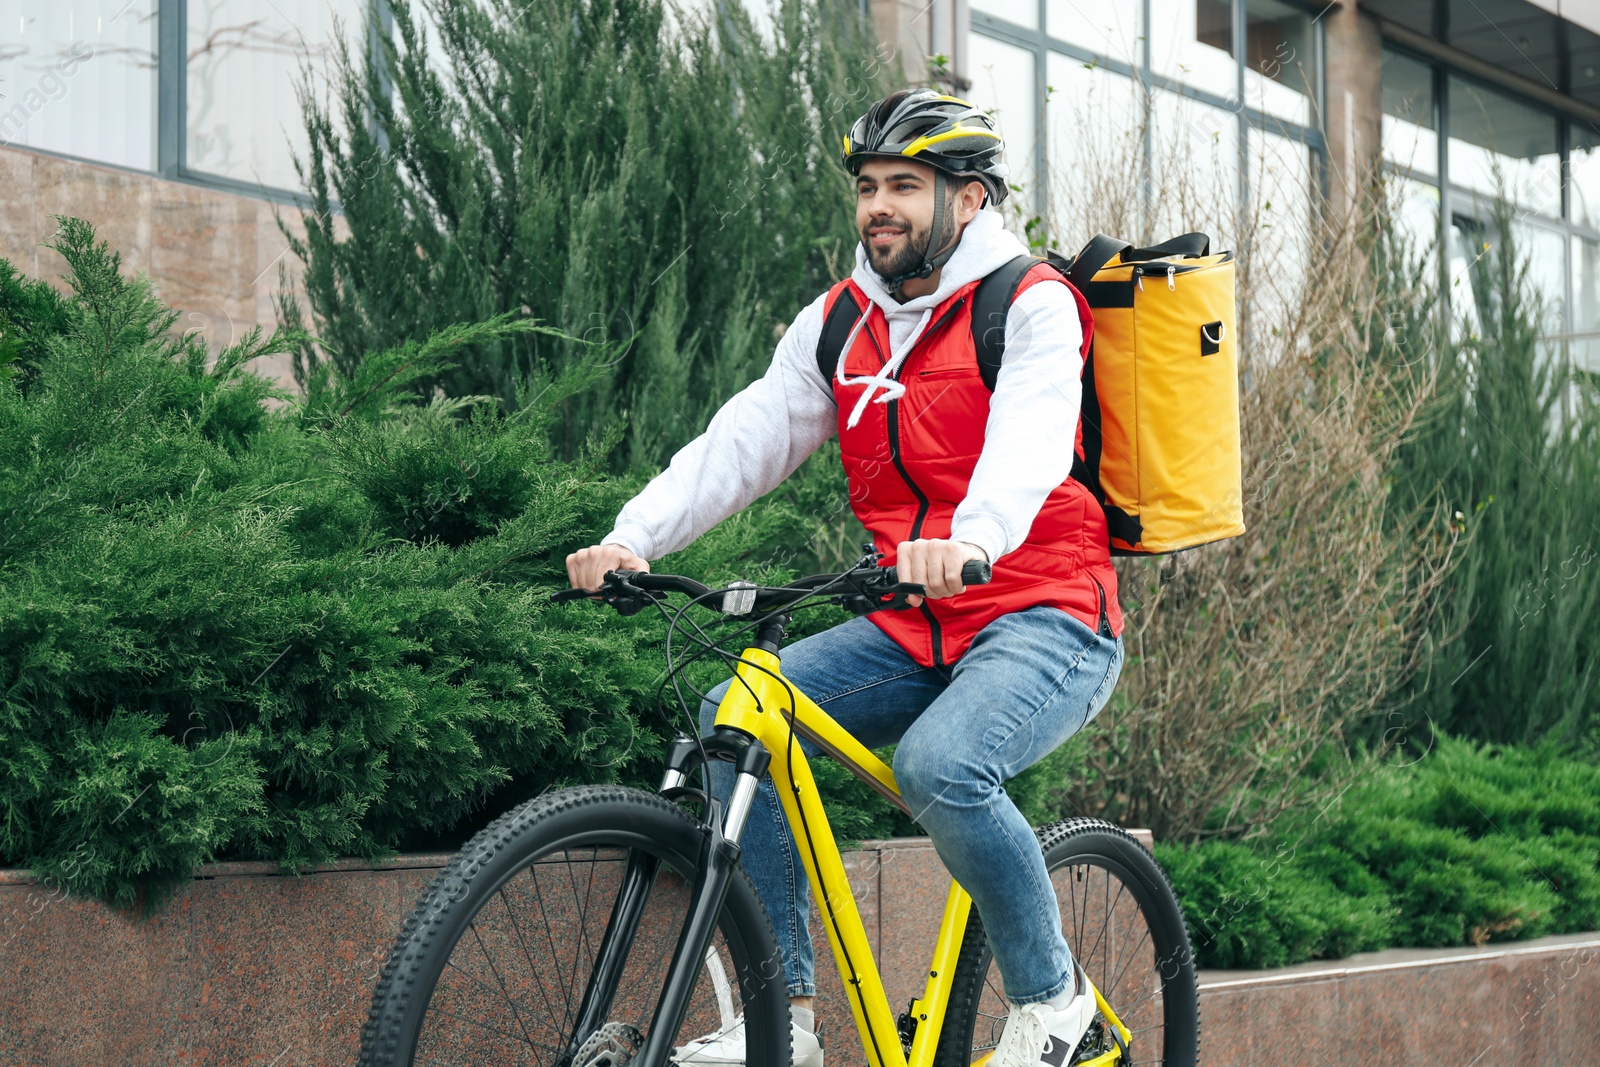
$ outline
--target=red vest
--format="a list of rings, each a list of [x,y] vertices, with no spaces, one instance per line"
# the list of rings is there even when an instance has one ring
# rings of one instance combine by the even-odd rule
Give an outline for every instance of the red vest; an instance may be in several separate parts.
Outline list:
[[[907,391],[890,403],[869,402],[854,429],[845,425],[866,385],[843,386],[833,377],[842,452],[853,510],[891,564],[899,543],[920,538],[949,539],[954,511],[967,494],[969,482],[983,446],[991,396],[981,377],[971,331],[970,306],[976,280],[958,290],[937,307],[897,376]],[[1104,514],[1086,487],[1070,477],[1050,493],[1035,519],[1024,543],[995,562],[991,584],[971,587],[956,597],[925,601],[919,609],[877,612],[868,617],[923,666],[947,666],[964,654],[980,630],[1001,615],[1044,604],[1067,612],[1097,631],[1103,610],[1115,635],[1123,627]],[[890,346],[886,318],[848,278],[829,290],[823,320],[846,289],[869,316],[846,357],[845,372],[850,377],[874,374],[889,361]],[[1079,311],[1085,355],[1092,335],[1092,316],[1081,294],[1069,285]],[[1017,295],[1043,279],[1061,280],[1059,273],[1042,263],[1024,276]],[[1082,456],[1081,420],[1075,448]]]

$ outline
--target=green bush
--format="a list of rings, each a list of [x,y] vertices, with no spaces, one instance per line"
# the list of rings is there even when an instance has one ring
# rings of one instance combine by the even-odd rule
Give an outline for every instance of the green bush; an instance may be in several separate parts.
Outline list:
[[[1600,928],[1600,768],[1562,756],[1553,744],[1534,749],[1485,746],[1440,736],[1428,756],[1412,766],[1380,766],[1343,796],[1336,807],[1316,819],[1288,817],[1268,836],[1250,843],[1162,844],[1156,849],[1182,899],[1202,967],[1268,967],[1396,945],[1415,947],[1462,945]]]
[[[0,261],[0,377],[20,377],[19,385],[25,390],[44,353],[43,344],[46,339],[66,329],[71,313],[68,304],[48,283],[21,275],[10,263]]]
[[[425,341],[365,355],[353,376],[320,370],[306,396],[270,411],[273,386],[242,368],[249,359],[285,348],[291,338],[250,336],[210,361],[200,340],[169,335],[174,318],[81,221],[66,219],[55,246],[68,261],[73,296],[13,321],[35,352],[26,395],[9,379],[0,388],[0,863],[28,865],[78,891],[125,902],[158,896],[210,857],[272,857],[292,866],[425,844],[452,846],[498,808],[548,787],[585,780],[655,781],[665,725],[654,709],[663,623],[651,614],[624,620],[590,605],[550,606],[545,594],[564,585],[564,554],[600,535],[639,480],[598,475],[611,434],[569,463],[554,456],[546,431],[563,397],[586,383],[585,363],[558,381],[528,381],[514,415],[463,399],[420,402],[405,385],[446,365],[453,351],[539,329],[524,320],[451,327]],[[794,564],[816,524],[780,496],[723,525],[670,565],[714,577],[776,577]]]
[[[1156,854],[1178,890],[1201,966],[1231,968],[1280,966],[1313,958],[1334,958],[1391,944],[1394,908],[1382,885],[1366,870],[1337,852],[1322,850],[1311,856],[1266,853],[1232,842],[1212,841],[1193,846],[1158,844]]]

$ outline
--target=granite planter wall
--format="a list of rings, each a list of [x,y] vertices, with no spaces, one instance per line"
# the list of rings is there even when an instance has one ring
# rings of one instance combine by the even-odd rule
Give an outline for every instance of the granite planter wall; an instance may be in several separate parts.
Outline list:
[[[301,1067],[352,1063],[375,978],[399,924],[446,856],[408,856],[380,867],[350,861],[298,877],[281,877],[270,864],[225,864],[204,869],[170,905],[149,920],[131,918],[93,902],[55,896],[23,872],[0,872],[0,1063],[8,1067],[135,1067],[201,1064]],[[1203,1063],[1214,1067],[1390,1061],[1421,1065],[1588,1064],[1600,1060],[1600,934],[1470,950],[1395,951],[1268,972],[1213,972],[1202,974]],[[867,842],[846,857],[863,917],[896,1009],[919,991],[948,881],[926,839]],[[852,1067],[863,1062],[828,952],[818,945],[819,1015],[829,1034],[829,1067]]]

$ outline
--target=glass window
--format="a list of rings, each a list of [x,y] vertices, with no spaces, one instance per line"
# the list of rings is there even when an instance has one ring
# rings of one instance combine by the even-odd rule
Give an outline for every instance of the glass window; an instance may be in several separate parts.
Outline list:
[[[1508,201],[1541,214],[1560,217],[1560,171],[1557,121],[1555,116],[1493,90],[1452,76],[1449,81],[1449,170],[1451,183],[1492,197],[1503,190]]]
[[[1014,24],[1033,29],[1038,28],[1037,15],[1037,4],[1032,0],[969,0],[970,11],[982,12]],[[927,7],[921,9],[926,12]]]
[[[188,0],[187,166],[192,169],[276,188],[299,188],[290,151],[304,155],[307,143],[297,91],[302,64],[310,64],[314,77],[325,78],[334,47],[337,17],[358,54],[364,38],[366,0],[277,0],[262,7],[239,0]]]
[[[1388,188],[1390,218],[1394,230],[1404,244],[1403,254],[1409,262],[1423,261],[1422,269],[1431,289],[1437,269],[1440,194],[1437,186],[1402,176],[1391,178]]]
[[[1575,238],[1572,243],[1572,331],[1574,335],[1569,350],[1574,363],[1589,372],[1600,374],[1600,243],[1583,238]]]
[[[1134,80],[1054,52],[1047,61],[1047,136],[1052,237],[1072,251],[1094,233],[1137,234],[1139,219],[1143,123],[1138,87]]]
[[[1558,335],[1564,331],[1566,296],[1566,268],[1568,257],[1565,235],[1540,226],[1523,223],[1513,223],[1514,252],[1516,259],[1527,264],[1526,281],[1538,303],[1539,318],[1538,331],[1541,336]]]
[[[1152,95],[1154,210],[1147,236],[1158,241],[1187,231],[1200,230],[1212,235],[1214,248],[1232,247],[1239,204],[1238,116],[1233,111],[1206,105],[1171,92],[1157,91]]]
[[[1233,55],[1228,0],[1150,0],[1150,41],[1152,70],[1158,77],[1170,79],[1227,99],[1237,99],[1239,69]]]
[[[1035,214],[1034,181],[1036,93],[1034,53],[978,34],[969,37],[969,60],[972,88],[966,96],[974,105],[991,113],[997,120],[1005,141],[1005,161],[1010,170],[1009,183],[1022,187],[1021,194],[1014,192],[1005,206],[1009,215],[1011,203],[1015,203],[1025,219]]]
[[[1276,0],[1246,0],[1245,92],[1247,102],[1265,113],[1300,124],[1308,124],[1312,117],[1312,101],[1320,82],[1311,16]]]
[[[675,0],[661,6],[665,35],[678,37],[686,26],[698,27],[708,21],[719,20],[728,9],[728,0]],[[737,0],[737,4],[748,17],[750,25],[769,47],[776,42],[775,0]],[[414,18],[426,18],[433,25],[431,3],[413,4],[412,13]],[[517,5],[505,12],[496,12],[494,18],[517,17]],[[527,8],[537,8],[536,3],[529,2]],[[926,32],[926,23],[920,23],[921,28]],[[724,27],[718,24],[717,31]]]
[[[1570,126],[1571,132],[1569,204],[1571,221],[1600,230],[1600,132],[1579,121],[1573,121]]]
[[[1195,39],[1202,43],[1225,52],[1230,56],[1234,55],[1232,13],[1230,0],[1195,0]]]
[[[1481,269],[1480,261],[1492,252],[1486,226],[1475,219],[1457,215],[1453,218],[1448,241],[1448,301],[1452,337],[1457,340],[1482,335],[1482,315],[1479,307],[1488,294],[1479,292],[1476,284],[1487,272]]]
[[[19,0],[0,0],[0,144],[32,147],[144,170],[155,169],[157,0],[131,0],[124,4],[91,3],[77,0],[48,4]]]
[[[1382,61],[1382,142],[1384,159],[1405,174],[1436,176],[1438,163],[1438,139],[1434,100],[1432,67],[1396,53],[1384,51]]]
[[[1257,332],[1277,337],[1288,326],[1300,302],[1309,266],[1308,254],[1315,242],[1312,226],[1312,204],[1313,156],[1302,142],[1253,128],[1249,135],[1250,201],[1248,225],[1252,234],[1249,244],[1250,263],[1246,265],[1248,285],[1241,285],[1241,294],[1249,303],[1250,319]]]
[[[1142,65],[1143,58],[1139,24],[1142,5],[1138,3],[1107,3],[1102,0],[1048,0],[1046,10],[1046,24],[1049,35],[1089,49],[1096,53],[1136,66]]]

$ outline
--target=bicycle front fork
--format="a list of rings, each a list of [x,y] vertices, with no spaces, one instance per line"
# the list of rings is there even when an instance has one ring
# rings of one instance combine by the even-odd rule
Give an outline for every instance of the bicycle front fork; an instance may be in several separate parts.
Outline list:
[[[725,810],[715,798],[702,796],[706,807],[699,867],[690,890],[690,906],[645,1042],[635,1058],[637,1067],[667,1067],[675,1036],[681,1027],[740,854],[739,842],[758,788],[772,757],[765,747],[740,730],[723,726],[699,742],[679,737],[669,748],[661,793],[671,799],[700,793],[683,785],[702,757],[735,763],[735,785]],[[617,940],[624,945],[632,940],[631,930]],[[631,919],[636,928],[637,915]]]

